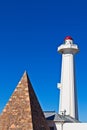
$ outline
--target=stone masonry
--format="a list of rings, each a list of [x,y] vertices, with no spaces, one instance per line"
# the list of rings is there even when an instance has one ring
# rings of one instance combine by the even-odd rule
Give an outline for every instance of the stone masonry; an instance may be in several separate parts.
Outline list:
[[[0,130],[49,130],[49,127],[48,126],[42,110],[39,103],[34,91],[31,84],[29,79],[27,73],[25,72],[22,78],[18,84],[12,95],[3,111],[0,117]]]

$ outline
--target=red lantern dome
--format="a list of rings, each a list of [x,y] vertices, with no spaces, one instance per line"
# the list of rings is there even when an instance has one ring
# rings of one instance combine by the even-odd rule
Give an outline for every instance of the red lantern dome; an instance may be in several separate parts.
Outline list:
[[[72,40],[74,39],[70,36],[66,36],[65,39],[66,40]]]

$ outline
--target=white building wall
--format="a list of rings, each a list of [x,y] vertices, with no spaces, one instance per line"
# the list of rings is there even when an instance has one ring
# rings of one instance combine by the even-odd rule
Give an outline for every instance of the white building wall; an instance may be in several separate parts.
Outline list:
[[[87,130],[87,123],[65,123],[63,124],[64,123],[59,124],[61,123],[56,123],[56,130]]]
[[[63,126],[63,130],[87,130],[87,123],[65,123]]]
[[[62,123],[55,123],[55,127],[56,129],[54,130],[62,130]]]

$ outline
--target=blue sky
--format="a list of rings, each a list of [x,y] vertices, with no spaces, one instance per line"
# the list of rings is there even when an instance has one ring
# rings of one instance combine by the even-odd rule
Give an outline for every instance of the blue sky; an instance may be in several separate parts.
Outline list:
[[[77,85],[78,97],[79,117],[82,122],[87,122],[87,65],[87,42],[86,44],[87,38],[87,4],[86,0],[80,1],[82,0],[70,0],[72,1],[66,0],[67,1],[61,0],[36,0],[38,1],[32,0],[33,1],[27,0],[16,0],[8,1],[2,0],[4,1],[0,1],[0,113],[7,102],[18,83],[25,70],[27,70],[29,76],[35,91],[37,95],[43,110],[53,110],[58,111],[59,97],[59,91],[57,88],[57,82],[60,82],[61,60],[61,55],[57,51],[57,47],[63,42],[64,38],[68,35],[73,36],[74,42],[78,44],[80,51],[75,57],[76,69],[76,81]]]

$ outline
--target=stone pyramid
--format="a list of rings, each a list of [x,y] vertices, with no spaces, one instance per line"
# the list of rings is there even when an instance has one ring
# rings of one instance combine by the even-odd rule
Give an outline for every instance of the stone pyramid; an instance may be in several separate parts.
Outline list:
[[[29,79],[27,73],[25,72],[22,78],[18,84],[12,95],[3,111],[0,117],[1,121],[0,119],[0,130],[49,130],[49,127],[48,126],[42,110],[39,103],[34,91],[31,84]]]

